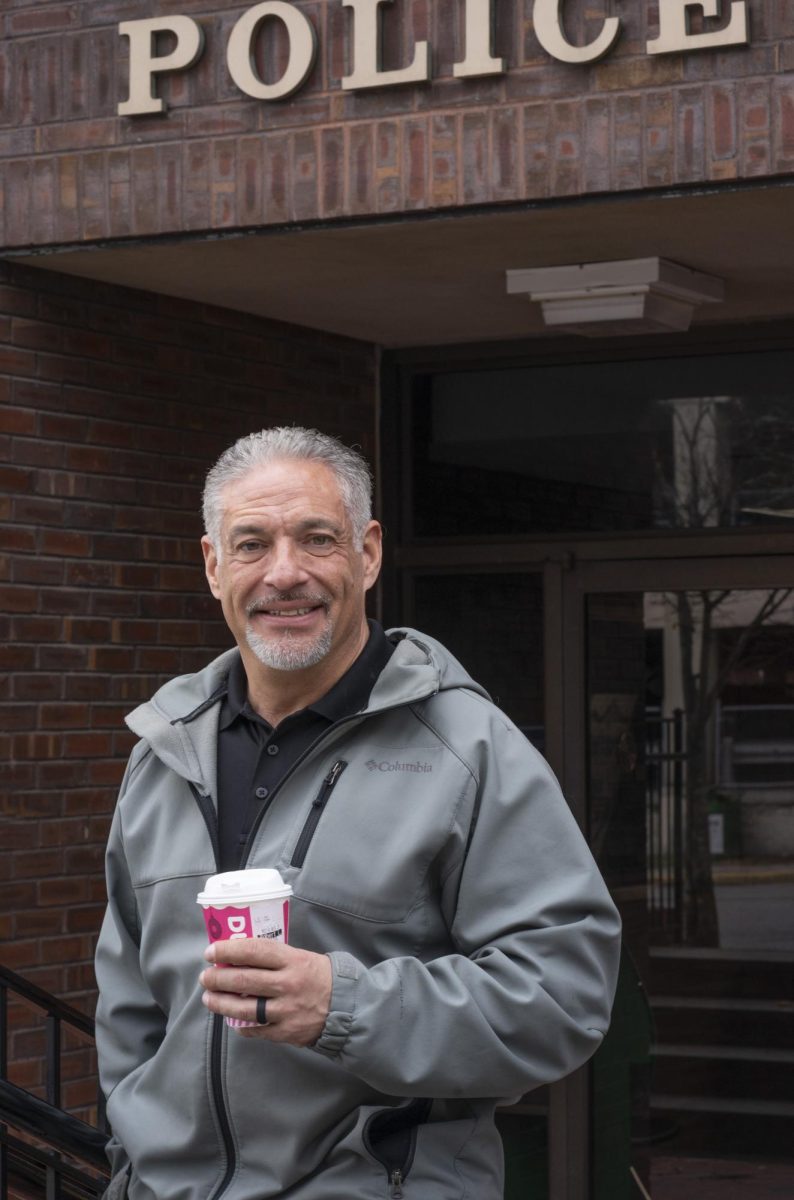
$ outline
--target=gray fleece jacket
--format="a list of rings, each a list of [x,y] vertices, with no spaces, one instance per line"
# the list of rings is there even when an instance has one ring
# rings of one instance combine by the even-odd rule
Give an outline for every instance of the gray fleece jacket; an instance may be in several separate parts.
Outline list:
[[[331,1007],[322,1036],[311,1049],[240,1038],[202,1006],[198,982],[206,936],[196,894],[216,866],[215,772],[219,700],[235,650],[223,655],[197,674],[172,680],[127,719],[140,740],[131,756],[110,835],[107,857],[108,908],[97,951],[99,1063],[113,1134],[109,1150],[115,1170],[129,1170],[130,1200],[389,1200],[500,1200],[503,1158],[493,1119],[495,1103],[564,1076],[594,1053],[608,1025],[618,960],[619,919],[582,836],[545,761],[452,656],[431,638],[408,630],[376,684],[366,710],[331,727],[288,772],[250,836],[246,866],[277,868],[294,889],[289,941],[331,957],[334,981]]]

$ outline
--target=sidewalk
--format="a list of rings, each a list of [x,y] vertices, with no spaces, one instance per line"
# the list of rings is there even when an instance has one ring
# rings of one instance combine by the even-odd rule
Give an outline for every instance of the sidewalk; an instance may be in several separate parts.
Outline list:
[[[670,1157],[655,1157],[653,1161],[650,1191],[651,1200],[742,1200],[791,1200],[794,1195],[794,1164],[778,1163],[752,1163],[744,1161]]]
[[[790,858],[773,859],[765,858],[712,858],[712,873],[715,884],[721,885],[767,883],[785,883],[794,882],[794,861]]]

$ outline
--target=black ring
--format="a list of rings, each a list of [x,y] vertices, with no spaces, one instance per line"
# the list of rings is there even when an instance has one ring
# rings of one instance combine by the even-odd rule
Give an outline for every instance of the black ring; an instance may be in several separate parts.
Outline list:
[[[268,1024],[266,1010],[267,1000],[263,997],[258,997],[256,1003],[256,1023],[263,1026]]]

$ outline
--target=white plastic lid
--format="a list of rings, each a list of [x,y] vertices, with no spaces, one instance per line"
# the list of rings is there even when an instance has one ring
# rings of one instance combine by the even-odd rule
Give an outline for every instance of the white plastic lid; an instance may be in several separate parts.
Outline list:
[[[197,902],[206,906],[219,906],[244,903],[253,903],[260,900],[283,898],[293,895],[291,885],[285,884],[277,869],[267,868],[265,869],[251,869],[228,872],[215,875],[206,880],[204,890],[197,895]]]

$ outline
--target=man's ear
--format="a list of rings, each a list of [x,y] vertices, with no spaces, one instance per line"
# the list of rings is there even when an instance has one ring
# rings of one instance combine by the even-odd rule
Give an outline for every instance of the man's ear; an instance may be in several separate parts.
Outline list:
[[[369,590],[375,583],[380,572],[382,557],[382,529],[378,521],[371,521],[367,527],[363,538],[362,553],[364,565],[364,582],[365,590]]]
[[[221,594],[217,576],[218,561],[214,546],[206,534],[201,538],[201,545],[204,559],[205,571],[206,577],[212,594],[215,598],[220,599]]]

